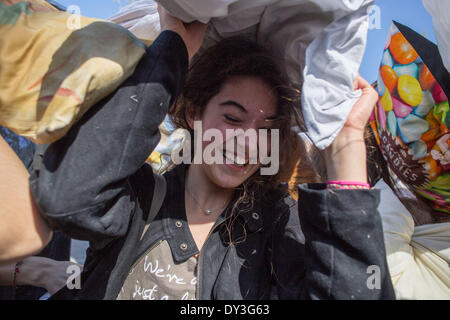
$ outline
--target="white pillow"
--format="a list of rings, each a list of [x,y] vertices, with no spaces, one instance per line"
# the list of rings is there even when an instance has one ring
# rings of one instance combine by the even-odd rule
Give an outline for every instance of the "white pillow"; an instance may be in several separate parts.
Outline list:
[[[382,220],[388,265],[397,299],[450,299],[450,223],[428,224],[415,227],[412,216],[384,181],[380,180],[374,187],[381,190],[381,197],[378,209]]]

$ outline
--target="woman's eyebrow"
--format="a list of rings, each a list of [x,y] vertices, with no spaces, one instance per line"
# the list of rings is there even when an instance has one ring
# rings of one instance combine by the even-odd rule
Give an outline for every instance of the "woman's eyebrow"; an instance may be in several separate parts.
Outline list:
[[[218,104],[221,106],[234,106],[241,110],[243,112],[247,114],[248,114],[248,112],[242,105],[237,102],[233,100],[228,100]],[[276,115],[274,116],[270,116],[265,118],[264,120],[267,121],[278,121],[279,119],[280,118]]]
[[[234,106],[240,109],[242,112],[247,113],[249,112],[242,106],[242,105],[237,102],[233,100],[228,100],[226,101],[221,103],[218,105],[225,106]]]

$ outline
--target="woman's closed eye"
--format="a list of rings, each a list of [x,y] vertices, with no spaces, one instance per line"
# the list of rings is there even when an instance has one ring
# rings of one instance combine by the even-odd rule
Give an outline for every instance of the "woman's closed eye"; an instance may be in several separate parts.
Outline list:
[[[226,120],[232,123],[242,123],[242,119],[241,121],[240,119],[230,115],[225,114],[224,117]]]

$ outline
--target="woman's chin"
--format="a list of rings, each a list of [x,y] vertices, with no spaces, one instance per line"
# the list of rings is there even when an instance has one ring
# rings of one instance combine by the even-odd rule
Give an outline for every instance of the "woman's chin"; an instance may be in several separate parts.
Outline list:
[[[242,166],[234,164],[228,164],[214,164],[209,166],[209,174],[210,178],[215,184],[227,189],[234,188],[238,187],[244,182],[258,169],[257,165],[248,164]]]

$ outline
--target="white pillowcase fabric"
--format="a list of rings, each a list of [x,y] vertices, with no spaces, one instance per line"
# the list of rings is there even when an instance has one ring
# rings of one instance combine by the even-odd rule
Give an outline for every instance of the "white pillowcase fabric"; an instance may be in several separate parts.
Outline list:
[[[381,197],[378,209],[382,220],[388,265],[397,299],[417,299],[422,300],[435,299],[450,300],[450,223],[427,224],[415,227],[412,216],[384,181],[380,180],[374,187],[381,190]]]
[[[136,1],[120,9],[115,15],[111,16],[108,20],[116,23],[127,29],[131,32],[138,38],[144,40],[154,40],[160,32],[160,25],[159,16],[157,10],[157,4],[154,0]]]

